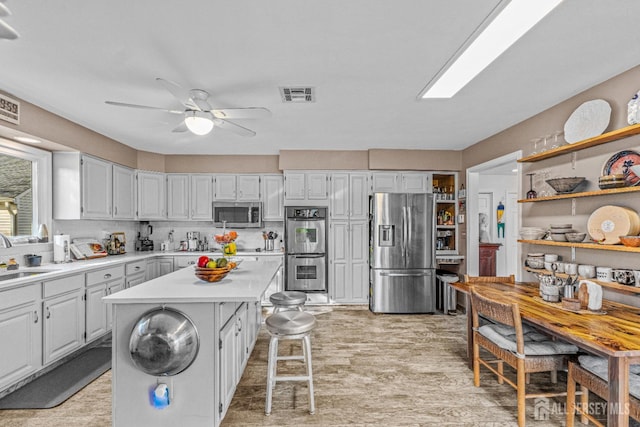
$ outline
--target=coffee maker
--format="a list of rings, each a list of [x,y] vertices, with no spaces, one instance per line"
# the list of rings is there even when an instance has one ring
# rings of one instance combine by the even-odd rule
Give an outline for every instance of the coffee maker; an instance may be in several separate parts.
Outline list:
[[[138,237],[136,241],[136,251],[154,251],[154,245],[153,241],[149,237],[153,231],[153,227],[147,223],[145,224],[141,224],[144,231],[146,229],[147,236],[141,237],[141,232],[138,232]]]
[[[190,251],[195,251],[199,250],[200,233],[196,231],[190,231],[192,232],[187,232],[187,250]]]

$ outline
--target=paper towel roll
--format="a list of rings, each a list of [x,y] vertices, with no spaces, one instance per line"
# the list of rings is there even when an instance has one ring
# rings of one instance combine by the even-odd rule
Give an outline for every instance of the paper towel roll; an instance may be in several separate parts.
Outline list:
[[[65,262],[70,260],[69,251],[70,235],[53,235],[53,259],[55,263]]]

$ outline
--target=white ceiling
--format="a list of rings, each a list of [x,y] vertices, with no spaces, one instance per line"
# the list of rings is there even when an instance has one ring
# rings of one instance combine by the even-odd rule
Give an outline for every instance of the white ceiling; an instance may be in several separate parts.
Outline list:
[[[63,1],[7,0],[13,15],[3,19],[21,34],[16,41],[0,41],[0,89],[137,149],[169,154],[276,154],[282,149],[322,149],[359,150],[371,148],[432,149],[461,149],[492,135],[640,63],[640,34],[637,21],[640,11],[639,0],[566,0],[451,100],[417,100],[420,91],[497,4],[500,0],[326,0],[320,1],[298,0],[186,0],[182,2],[162,0]],[[103,102],[109,100],[168,108],[180,108],[174,98],[154,79],[159,76],[187,87],[208,90],[215,108],[259,106],[272,110],[273,118],[236,122],[257,132],[255,138],[240,137],[218,128],[205,137],[171,132],[181,119],[168,113],[113,107]],[[307,85],[316,87],[316,104],[282,104],[278,86]]]

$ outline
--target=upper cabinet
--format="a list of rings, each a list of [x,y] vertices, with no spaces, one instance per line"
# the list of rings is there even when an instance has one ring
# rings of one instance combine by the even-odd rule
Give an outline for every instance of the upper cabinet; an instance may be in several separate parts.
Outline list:
[[[166,219],[166,183],[165,174],[153,172],[145,172],[139,171],[137,174],[138,199],[137,197],[138,205],[137,215],[139,220]]]
[[[133,181],[134,171],[128,168],[113,164],[109,162],[79,153],[60,152],[53,155],[53,211],[54,219],[134,219],[134,211],[135,189]]]
[[[392,192],[415,193],[427,193],[431,192],[431,172],[373,172],[372,177],[372,186],[373,192]]]
[[[114,164],[113,167],[113,219],[135,219],[136,198],[135,189],[135,172],[133,169]]]
[[[167,194],[167,218],[175,220],[188,220],[190,217],[190,190],[190,176],[187,174],[166,174],[167,182],[166,186]]]
[[[215,185],[214,200],[219,201],[260,201],[260,175],[215,175],[214,178]]]
[[[284,221],[284,179],[283,175],[262,175],[262,195],[263,207],[262,211],[263,217],[263,221]]]
[[[330,215],[332,220],[364,220],[368,219],[369,174],[366,172],[356,172],[352,173],[335,173],[330,176],[331,186],[331,190],[330,194],[331,200],[331,204]]]
[[[212,220],[213,185],[213,177],[210,175],[191,175],[191,220]]]
[[[303,203],[307,201],[313,203],[323,201],[325,205],[328,198],[328,174],[321,172],[285,172],[285,203],[290,204]]]

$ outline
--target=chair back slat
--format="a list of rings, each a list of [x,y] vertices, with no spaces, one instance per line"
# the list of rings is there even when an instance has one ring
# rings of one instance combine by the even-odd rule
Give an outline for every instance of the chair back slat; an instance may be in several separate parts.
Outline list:
[[[489,298],[481,293],[481,289],[471,286],[471,303],[473,327],[477,329],[480,325],[479,315],[505,325],[514,327],[516,336],[516,342],[517,350],[520,354],[524,352],[524,338],[522,328],[522,324],[518,303],[506,303]]]

